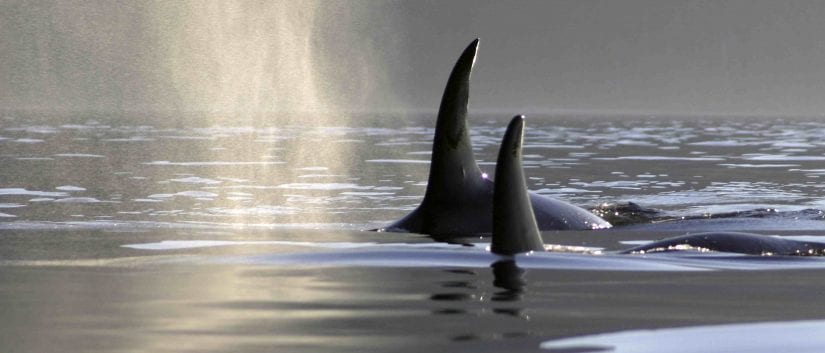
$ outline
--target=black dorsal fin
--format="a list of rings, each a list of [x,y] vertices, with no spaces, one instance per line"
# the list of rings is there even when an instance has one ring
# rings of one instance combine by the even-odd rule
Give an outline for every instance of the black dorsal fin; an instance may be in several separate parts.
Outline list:
[[[467,114],[469,94],[469,82],[477,51],[479,39],[475,39],[463,52],[455,64],[445,88],[438,114],[435,132],[427,189],[425,195],[425,201],[461,200],[463,195],[458,194],[483,182],[482,173],[475,160],[469,135],[467,120]]]
[[[544,245],[540,235],[528,192],[522,167],[522,151],[524,120],[524,116],[518,115],[513,118],[509,124],[500,147],[496,168],[494,191],[493,212],[493,232],[491,248],[492,252],[503,255],[511,255],[531,251],[544,251]]]
[[[424,198],[416,209],[401,219],[379,230],[398,232],[411,232],[427,234],[436,239],[446,240],[459,237],[487,235],[492,234],[493,194],[493,183],[479,168],[475,160],[469,133],[467,117],[470,79],[479,43],[477,38],[461,54],[454,66],[444,91],[437,119],[427,186]],[[532,193],[529,198],[542,230],[548,230],[609,228],[610,224],[585,210],[561,201]]]

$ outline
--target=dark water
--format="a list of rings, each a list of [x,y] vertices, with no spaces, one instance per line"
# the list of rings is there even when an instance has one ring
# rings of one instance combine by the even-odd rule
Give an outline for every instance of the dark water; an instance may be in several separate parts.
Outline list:
[[[823,233],[825,141],[825,123],[798,119],[672,118],[530,118],[525,138],[525,164],[530,189],[600,211],[616,223],[638,223],[603,232],[547,232],[544,240],[557,246],[556,252],[504,259],[487,253],[485,239],[467,239],[465,245],[436,243],[421,235],[363,232],[398,218],[418,205],[426,185],[433,118],[390,116],[353,118],[338,126],[188,122],[72,117],[57,124],[35,117],[8,116],[0,120],[0,307],[4,320],[0,330],[3,352],[171,351],[282,352],[357,351],[539,351],[543,341],[583,335],[616,332],[616,336],[583,337],[580,341],[543,344],[544,349],[569,352],[594,351],[608,347],[620,352],[711,351],[702,337],[722,336],[735,347],[772,353],[795,341],[795,351],[816,351],[822,342],[797,340],[798,336],[821,337],[825,329],[824,320],[825,259],[687,253],[629,256],[609,253],[642,241],[695,230],[740,230],[817,240]],[[471,119],[473,141],[483,169],[490,173],[507,117],[475,117]],[[630,201],[651,211],[640,216],[621,206]],[[688,326],[680,331],[628,331]],[[704,326],[757,323],[761,326]]]

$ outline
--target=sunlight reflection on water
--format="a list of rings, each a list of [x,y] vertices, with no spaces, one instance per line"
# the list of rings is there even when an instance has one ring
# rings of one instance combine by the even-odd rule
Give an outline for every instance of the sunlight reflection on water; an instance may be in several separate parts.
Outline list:
[[[0,170],[0,201],[24,205],[4,213],[15,221],[62,221],[108,217],[130,221],[185,222],[210,222],[214,216],[236,223],[297,223],[362,224],[364,228],[400,217],[417,204],[426,187],[432,131],[430,117],[388,118],[367,116],[350,127],[181,126],[104,124],[95,121],[57,125],[29,123],[22,119],[3,120],[0,160],[9,167]],[[821,122],[791,122],[767,119],[735,119],[714,121],[710,128],[700,120],[619,120],[531,118],[525,137],[525,167],[530,189],[587,207],[608,203],[633,202],[679,215],[742,211],[754,206],[784,210],[821,207],[825,189],[816,181],[823,173],[820,165],[825,149],[818,132],[825,129]],[[492,118],[473,123],[472,136],[479,164],[490,173],[504,124]],[[39,140],[33,144],[15,144],[21,140]]]

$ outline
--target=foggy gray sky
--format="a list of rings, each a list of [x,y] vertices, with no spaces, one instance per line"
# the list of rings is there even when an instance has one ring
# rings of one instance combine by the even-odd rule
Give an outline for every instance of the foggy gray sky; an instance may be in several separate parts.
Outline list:
[[[825,1],[620,1],[360,1],[242,2],[42,1],[6,0],[0,2],[0,109],[40,109],[97,111],[209,110],[226,111],[309,111],[313,110],[398,111],[436,110],[448,72],[461,50],[475,37],[482,38],[472,85],[470,106],[472,111],[533,112],[638,112],[692,114],[824,115],[825,101]]]

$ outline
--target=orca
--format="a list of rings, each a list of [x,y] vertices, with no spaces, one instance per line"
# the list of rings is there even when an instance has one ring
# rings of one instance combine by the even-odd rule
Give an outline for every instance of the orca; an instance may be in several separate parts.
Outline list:
[[[492,234],[493,194],[493,181],[477,166],[468,132],[467,115],[469,92],[469,82],[476,56],[479,40],[475,39],[460,55],[448,79],[441,101],[436,123],[428,182],[423,200],[415,210],[401,219],[376,231],[425,233],[438,240],[447,240],[461,237],[484,236]],[[588,211],[562,201],[530,192],[529,197],[539,230],[585,230],[610,228],[611,224]]]
[[[505,133],[500,149],[496,166],[496,181],[494,190],[493,231],[490,249],[493,253],[506,256],[535,251],[544,251],[545,247],[529,199],[522,167],[522,152],[524,116],[516,116],[512,120]],[[642,254],[646,253],[687,249],[756,255],[821,256],[825,255],[825,243],[807,242],[749,233],[725,232],[706,232],[672,237],[624,250],[619,254]]]
[[[493,207],[493,234],[491,244],[491,251],[500,254],[509,254],[533,251],[541,251],[545,249],[527,189],[522,167],[522,151],[524,120],[524,116],[516,116],[511,121],[506,131],[500,147],[496,165],[496,182],[494,186]]]
[[[703,251],[710,251],[758,255],[812,256],[820,256],[825,255],[825,243],[806,242],[758,234],[734,232],[707,232],[684,235],[668,238],[621,251],[624,254],[639,254],[677,250],[688,248]]]

